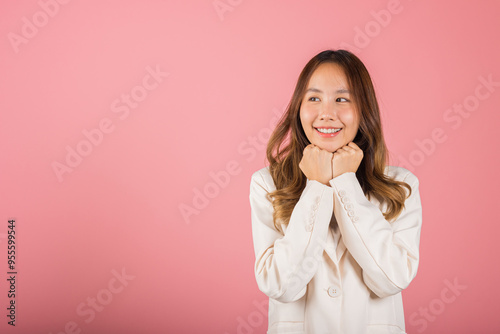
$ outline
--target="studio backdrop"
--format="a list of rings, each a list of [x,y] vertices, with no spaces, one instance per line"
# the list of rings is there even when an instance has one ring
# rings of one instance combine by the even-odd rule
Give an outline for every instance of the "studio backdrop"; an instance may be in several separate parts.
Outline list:
[[[422,0],[330,1],[158,0],[138,1],[0,0],[0,332],[5,333],[266,333],[268,298],[258,289],[255,278],[249,197],[250,176],[266,165],[265,150],[271,132],[288,104],[301,69],[312,56],[325,49],[349,49],[365,63],[374,81],[391,165],[404,167],[419,177],[423,214],[419,266],[416,278],[403,293],[407,333],[443,334],[496,333],[500,331],[498,275],[499,234],[498,193],[500,183],[498,147],[500,88],[500,3],[496,1],[428,1]]]

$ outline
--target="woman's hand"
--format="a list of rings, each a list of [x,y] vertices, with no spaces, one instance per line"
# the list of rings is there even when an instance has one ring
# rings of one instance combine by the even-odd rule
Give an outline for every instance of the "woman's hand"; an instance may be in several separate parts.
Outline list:
[[[332,166],[333,178],[347,172],[356,172],[363,158],[364,154],[362,150],[354,142],[350,142],[333,153]]]
[[[333,179],[332,168],[332,163],[333,153],[329,152],[318,147],[313,144],[309,144],[311,145],[306,146],[303,153],[303,156],[299,164],[299,167],[307,178],[307,179],[311,180],[315,180],[319,182],[329,186],[329,180]]]

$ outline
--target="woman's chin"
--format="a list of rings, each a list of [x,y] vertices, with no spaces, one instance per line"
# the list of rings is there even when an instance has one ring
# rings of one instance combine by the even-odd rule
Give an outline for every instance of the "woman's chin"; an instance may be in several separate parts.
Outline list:
[[[326,145],[318,143],[312,143],[322,149],[327,151],[331,153],[333,153],[340,148],[336,146],[338,145]]]

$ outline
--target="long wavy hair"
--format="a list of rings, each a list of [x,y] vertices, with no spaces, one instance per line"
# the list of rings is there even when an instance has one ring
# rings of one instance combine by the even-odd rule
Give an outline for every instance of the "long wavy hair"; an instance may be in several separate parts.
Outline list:
[[[267,147],[267,158],[270,164],[269,169],[277,190],[267,194],[268,199],[272,202],[274,210],[273,217],[275,227],[281,231],[280,224],[288,224],[292,212],[306,184],[306,178],[299,166],[305,147],[311,143],[306,136],[300,120],[300,109],[302,100],[313,72],[322,64],[328,62],[338,64],[343,70],[346,76],[353,101],[360,118],[358,131],[353,141],[360,147],[364,154],[356,175],[365,195],[369,200],[373,195],[382,203],[387,203],[387,210],[383,214],[386,220],[391,221],[399,216],[404,207],[404,201],[411,193],[411,188],[406,182],[398,181],[389,177],[384,174],[387,157],[387,151],[382,132],[379,108],[371,78],[366,68],[359,58],[347,50],[326,50],[316,55],[306,64],[299,77],[292,97],[285,112],[276,126],[269,140]],[[408,189],[407,195],[404,187]]]

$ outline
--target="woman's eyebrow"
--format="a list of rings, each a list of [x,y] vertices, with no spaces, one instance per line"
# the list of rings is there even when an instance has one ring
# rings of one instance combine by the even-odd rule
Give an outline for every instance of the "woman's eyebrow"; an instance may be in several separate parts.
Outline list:
[[[340,93],[341,94],[345,93],[349,94],[351,92],[347,89],[340,89],[336,91],[336,93]]]
[[[323,93],[321,90],[313,87],[306,89],[306,92],[310,92]],[[341,94],[346,93],[350,93],[348,89],[341,88],[343,89],[337,89],[336,93]]]

